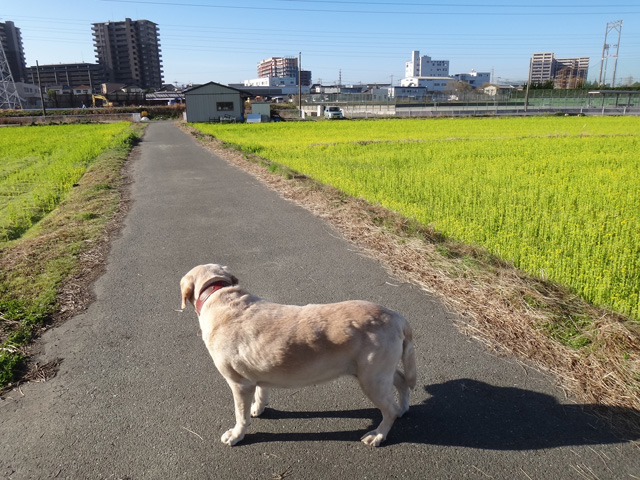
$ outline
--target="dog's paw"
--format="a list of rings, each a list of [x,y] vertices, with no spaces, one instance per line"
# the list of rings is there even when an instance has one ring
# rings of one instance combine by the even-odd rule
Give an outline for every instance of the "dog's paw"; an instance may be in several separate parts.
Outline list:
[[[259,417],[264,411],[266,407],[266,405],[259,405],[255,403],[253,403],[251,407],[251,412],[250,410],[251,417]]]
[[[230,429],[222,435],[221,439],[222,443],[227,444],[225,445],[233,446],[239,442],[245,437],[244,433],[238,434],[235,433],[235,429]]]
[[[369,432],[362,437],[361,436],[361,441],[365,444],[371,446],[376,447],[380,446],[383,441],[384,443],[385,437],[382,433],[377,433],[379,431],[376,430]]]

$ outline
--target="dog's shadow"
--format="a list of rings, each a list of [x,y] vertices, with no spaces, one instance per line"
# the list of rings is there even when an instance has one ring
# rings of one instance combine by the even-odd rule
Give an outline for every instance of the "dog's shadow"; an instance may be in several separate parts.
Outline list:
[[[417,443],[499,450],[519,450],[542,449],[562,446],[608,444],[640,439],[640,412],[628,409],[587,405],[561,404],[552,396],[518,388],[496,387],[483,382],[469,379],[461,379],[425,386],[424,390],[431,395],[422,404],[414,405],[404,417],[396,421],[384,445],[404,443]],[[250,432],[242,443],[246,445],[257,443],[279,441],[355,441],[378,424],[381,419],[380,411],[374,408],[322,412],[296,411],[289,412],[268,408],[261,417],[265,421],[273,420],[321,418],[359,418],[371,420],[368,427],[358,431],[308,432],[295,431],[278,433],[259,433],[259,421],[254,421]],[[628,424],[625,430],[612,430],[610,421]]]

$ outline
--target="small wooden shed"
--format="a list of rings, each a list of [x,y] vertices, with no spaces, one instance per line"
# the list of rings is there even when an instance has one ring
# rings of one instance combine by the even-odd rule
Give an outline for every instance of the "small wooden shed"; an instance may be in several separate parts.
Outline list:
[[[223,121],[242,122],[244,113],[244,100],[249,97],[249,94],[237,89],[213,82],[210,82],[205,84],[185,90],[184,94],[186,110],[185,114],[187,122],[218,122]]]

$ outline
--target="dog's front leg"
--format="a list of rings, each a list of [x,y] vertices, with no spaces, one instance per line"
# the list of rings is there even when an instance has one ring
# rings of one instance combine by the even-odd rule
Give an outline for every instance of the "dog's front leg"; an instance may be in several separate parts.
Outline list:
[[[268,405],[270,393],[270,389],[266,387],[262,387],[258,386],[255,392],[254,400],[251,407],[251,417],[257,417],[263,413],[266,406]]]
[[[235,408],[236,423],[233,429],[228,430],[221,438],[221,441],[229,446],[233,446],[244,438],[246,430],[249,424],[251,401],[256,388],[256,384],[240,384],[228,381],[233,393]]]

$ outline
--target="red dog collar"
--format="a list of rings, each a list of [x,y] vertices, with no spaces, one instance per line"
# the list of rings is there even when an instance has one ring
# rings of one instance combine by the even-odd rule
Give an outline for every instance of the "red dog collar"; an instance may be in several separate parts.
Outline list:
[[[210,284],[201,291],[196,302],[195,308],[199,317],[202,307],[209,297],[215,292],[220,289],[232,285],[225,281],[218,281]]]

